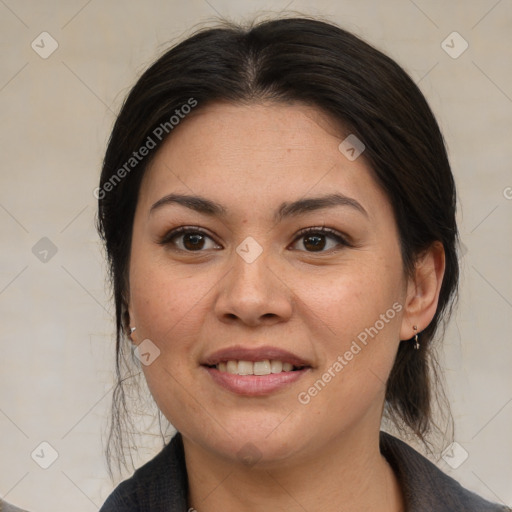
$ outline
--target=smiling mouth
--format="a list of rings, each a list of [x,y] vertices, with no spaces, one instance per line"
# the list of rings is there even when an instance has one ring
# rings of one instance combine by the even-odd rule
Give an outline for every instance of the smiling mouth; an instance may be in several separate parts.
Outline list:
[[[292,365],[291,363],[278,360],[272,360],[267,359],[259,361],[234,360],[220,361],[219,363],[212,365],[204,365],[209,368],[216,369],[221,373],[226,373],[235,375],[246,376],[254,375],[259,376],[291,372],[309,368],[309,366],[303,365]]]

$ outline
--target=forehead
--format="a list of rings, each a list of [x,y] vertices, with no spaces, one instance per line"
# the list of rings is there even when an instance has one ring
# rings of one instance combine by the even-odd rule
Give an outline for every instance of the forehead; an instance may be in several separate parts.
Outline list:
[[[176,191],[210,197],[224,203],[228,202],[235,207],[272,208],[278,203],[306,196],[338,192],[378,207],[385,207],[386,198],[376,183],[363,154],[352,161],[338,148],[349,134],[343,126],[317,108],[301,104],[265,103],[238,105],[227,103],[216,103],[197,110],[183,120],[161,147],[145,174],[140,195],[141,207],[147,209],[165,194]]]

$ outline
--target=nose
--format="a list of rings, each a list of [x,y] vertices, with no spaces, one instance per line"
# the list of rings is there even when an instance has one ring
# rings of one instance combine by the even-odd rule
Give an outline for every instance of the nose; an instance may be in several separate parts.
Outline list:
[[[215,313],[220,321],[230,323],[240,322],[248,326],[271,325],[288,320],[292,316],[293,306],[293,295],[292,291],[285,281],[281,268],[281,273],[274,259],[270,257],[269,250],[263,250],[256,259],[245,258],[243,252],[233,254],[231,267],[219,283],[219,292],[215,304]]]

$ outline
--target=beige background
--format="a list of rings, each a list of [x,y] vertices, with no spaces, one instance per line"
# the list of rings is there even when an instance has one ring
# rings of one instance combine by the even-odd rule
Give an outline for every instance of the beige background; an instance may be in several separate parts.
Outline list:
[[[465,486],[494,501],[512,505],[512,375],[510,368],[512,360],[512,143],[512,3],[508,0],[435,1],[417,0],[312,1],[212,0],[125,2],[117,0],[34,1],[0,0],[0,39],[2,62],[0,73],[1,146],[0,209],[1,242],[0,267],[1,354],[0,359],[0,497],[32,511],[97,511],[113,487],[107,476],[102,449],[113,380],[113,310],[105,284],[105,265],[93,222],[97,202],[93,196],[109,131],[123,98],[138,75],[166,47],[219,14],[239,21],[257,12],[278,12],[284,8],[308,14],[319,14],[355,32],[397,60],[421,86],[439,120],[447,142],[460,197],[460,227],[465,254],[462,260],[462,289],[459,307],[447,331],[444,363],[456,426],[456,440],[470,455],[456,470],[441,459],[439,466]],[[463,54],[454,59],[441,48],[442,41],[455,30],[470,44]],[[30,45],[45,30],[58,42],[58,49],[45,60]],[[58,252],[41,262],[34,247],[43,236],[51,240]],[[140,464],[150,458],[158,449],[149,436],[140,441],[148,448],[139,453]],[[48,469],[43,469],[32,459],[49,461],[51,450],[39,443],[48,442],[59,456]]]

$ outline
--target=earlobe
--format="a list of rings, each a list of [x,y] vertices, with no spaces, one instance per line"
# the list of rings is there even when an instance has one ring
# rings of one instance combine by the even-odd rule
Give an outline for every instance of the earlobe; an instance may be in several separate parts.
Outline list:
[[[436,241],[417,258],[414,273],[408,280],[407,294],[404,306],[404,313],[400,333],[400,340],[411,339],[415,334],[414,326],[417,326],[418,333],[423,330],[431,323],[436,311],[445,270],[445,255],[444,248],[441,242]]]
[[[123,312],[124,310],[123,319],[123,323],[124,329],[126,336],[130,339],[132,343],[135,343],[135,334],[136,329],[134,317],[131,306],[130,307],[131,301],[129,302],[123,297]]]
[[[130,335],[131,324],[132,320],[132,313],[131,308],[127,300],[123,296],[122,303],[122,312],[123,310],[122,317],[123,328],[124,330],[126,335]]]

